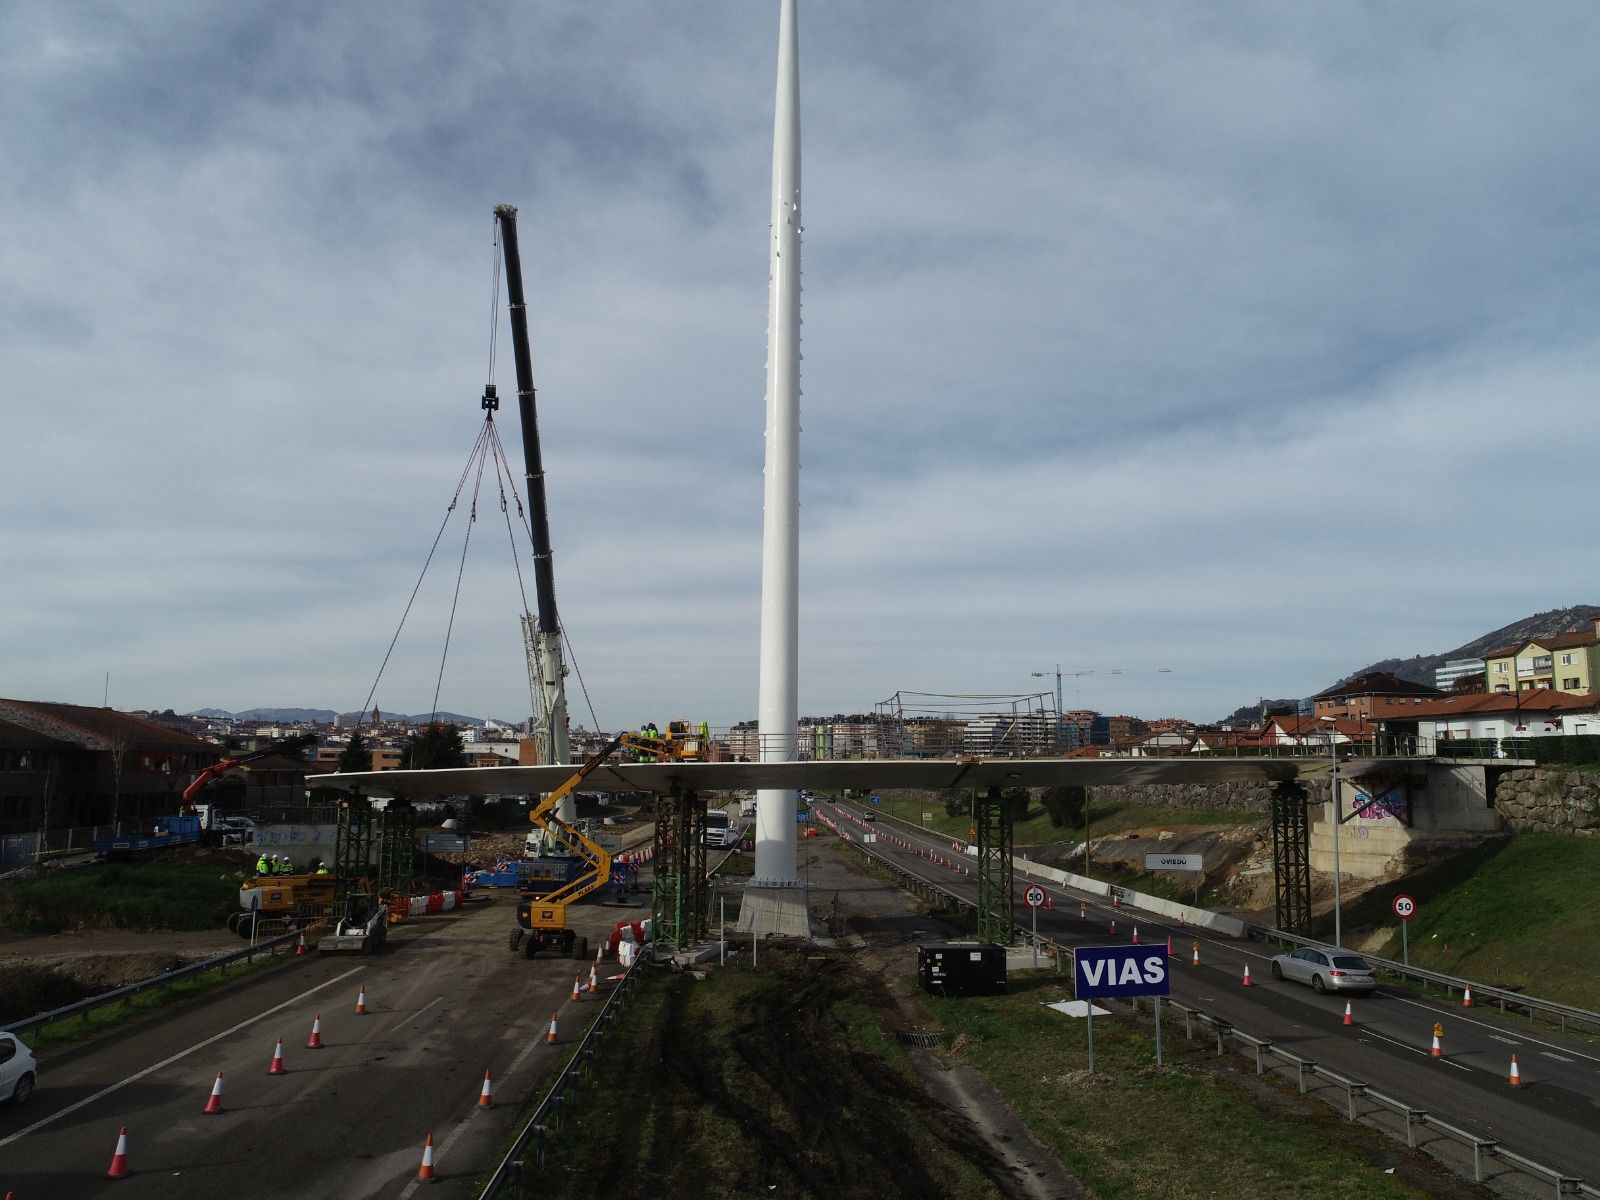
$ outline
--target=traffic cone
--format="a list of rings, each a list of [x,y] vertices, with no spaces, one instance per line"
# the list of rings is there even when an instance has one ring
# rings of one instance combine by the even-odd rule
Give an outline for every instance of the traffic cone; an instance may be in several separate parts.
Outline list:
[[[222,1073],[218,1071],[212,1091],[203,1111],[206,1114],[217,1114],[223,1112],[222,1101]]]
[[[300,931],[299,940],[296,952],[296,956],[305,956],[308,952],[303,931]]]
[[[557,1028],[557,1014],[553,1012],[552,1014],[547,1037],[547,1044],[554,1044],[558,1041]]]
[[[307,1044],[307,1049],[317,1049],[322,1047],[322,1043],[320,1031],[320,1014],[316,1014]]]
[[[1513,1087],[1521,1087],[1521,1081],[1517,1058],[1514,1052],[1511,1057],[1511,1061],[1509,1075],[1509,1085]]]
[[[1442,1049],[1440,1036],[1436,1032],[1432,1039],[1431,1056],[1437,1058],[1442,1057]]]
[[[1087,913],[1087,906],[1085,901],[1080,901],[1080,919],[1086,919]]]
[[[1198,967],[1200,965],[1200,954],[1198,941],[1193,943],[1192,952],[1192,965]]]
[[[127,1177],[130,1173],[127,1155],[127,1131],[125,1126],[120,1128],[113,1158],[106,1175],[107,1179],[119,1179]]]
[[[366,1006],[364,985],[360,987],[355,1008],[356,1015],[365,1015],[367,1011]]]
[[[591,965],[587,987],[588,992],[592,994],[597,990],[597,973],[595,967]]]
[[[1472,1007],[1472,996],[1470,982],[1465,987],[1463,995],[1463,1007]]]
[[[1244,966],[1242,982],[1242,986],[1247,987],[1252,986],[1248,962]]]
[[[1116,923],[1114,919],[1109,922],[1109,934],[1114,936],[1116,932]]]
[[[1139,934],[1137,925],[1134,925],[1132,932],[1132,945],[1139,945]]]
[[[1351,1002],[1347,1000],[1346,1008],[1343,1019],[1343,1025],[1348,1026],[1354,1025],[1353,1014]]]
[[[426,1181],[430,1182],[435,1180],[434,1163],[433,1136],[431,1130],[427,1135],[424,1147],[423,1154],[417,1177],[418,1181]]]
[[[486,1069],[478,1103],[478,1107],[492,1107],[492,1084],[490,1071]]]
[[[1172,936],[1169,934],[1166,940],[1167,957],[1172,957],[1173,951]]]
[[[281,1075],[286,1073],[283,1056],[283,1043],[280,1037],[276,1044],[273,1058],[269,1070],[269,1075]]]
[[[595,960],[596,964],[604,962],[604,956],[606,944],[603,940],[597,947]]]
[[[575,975],[571,998],[572,1001],[577,1002],[581,1001],[581,984],[580,977]]]

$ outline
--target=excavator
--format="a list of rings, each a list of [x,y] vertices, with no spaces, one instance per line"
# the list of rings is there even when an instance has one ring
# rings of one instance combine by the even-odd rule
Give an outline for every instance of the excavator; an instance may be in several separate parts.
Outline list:
[[[589,837],[578,823],[565,821],[555,815],[562,801],[571,796],[581,783],[619,749],[625,749],[640,757],[662,761],[701,761],[707,757],[707,746],[687,722],[671,722],[664,733],[656,737],[630,732],[618,733],[602,750],[585,761],[578,771],[531,810],[528,818],[545,836],[583,864],[578,873],[541,895],[526,894],[517,904],[516,914],[519,927],[510,931],[509,948],[531,959],[541,949],[582,959],[588,956],[588,938],[578,936],[567,926],[566,909],[610,880],[612,857],[610,852]]]

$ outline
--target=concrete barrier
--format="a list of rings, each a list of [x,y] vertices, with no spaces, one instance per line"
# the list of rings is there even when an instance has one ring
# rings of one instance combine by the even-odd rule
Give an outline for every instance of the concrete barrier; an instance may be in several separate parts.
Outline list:
[[[1117,894],[1120,904],[1211,931],[1223,936],[1239,938],[1246,936],[1247,924],[1242,920],[1200,908],[1118,887]],[[1022,874],[1046,880],[1109,900],[1112,892],[1111,884],[1023,859],[1013,858],[1013,869]]]

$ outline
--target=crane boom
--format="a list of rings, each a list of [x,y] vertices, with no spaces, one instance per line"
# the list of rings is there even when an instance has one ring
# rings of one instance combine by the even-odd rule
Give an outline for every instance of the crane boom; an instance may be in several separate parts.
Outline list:
[[[538,428],[535,390],[532,376],[531,355],[518,242],[515,205],[498,205],[494,211],[499,223],[504,260],[530,516],[537,615],[533,643],[543,707],[535,734],[542,755],[549,764],[563,764],[569,761],[565,675],[560,623],[556,604],[547,499]],[[570,821],[576,813],[568,801],[568,810],[558,815]]]

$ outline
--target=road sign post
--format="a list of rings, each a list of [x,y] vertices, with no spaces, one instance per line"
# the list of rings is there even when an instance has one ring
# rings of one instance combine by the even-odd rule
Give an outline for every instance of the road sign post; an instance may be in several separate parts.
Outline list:
[[[1168,961],[1163,949],[1137,946],[1081,947],[1074,951],[1074,993],[1076,998],[1088,1002],[1087,1019],[1090,1072],[1094,1070],[1092,1030],[1093,999],[1101,997],[1127,997],[1147,995],[1156,997],[1157,1063],[1162,1063],[1159,1018],[1159,997],[1170,993]]]
[[[1038,910],[1045,902],[1046,898],[1044,890],[1037,884],[1028,886],[1024,894],[1024,900],[1032,912],[1032,928],[1033,968],[1037,969],[1039,964],[1038,959],[1037,919]]]
[[[1401,893],[1395,896],[1392,901],[1392,910],[1402,923],[1402,960],[1404,965],[1409,966],[1408,933],[1409,920],[1416,914],[1416,903],[1414,898],[1407,894]]]

